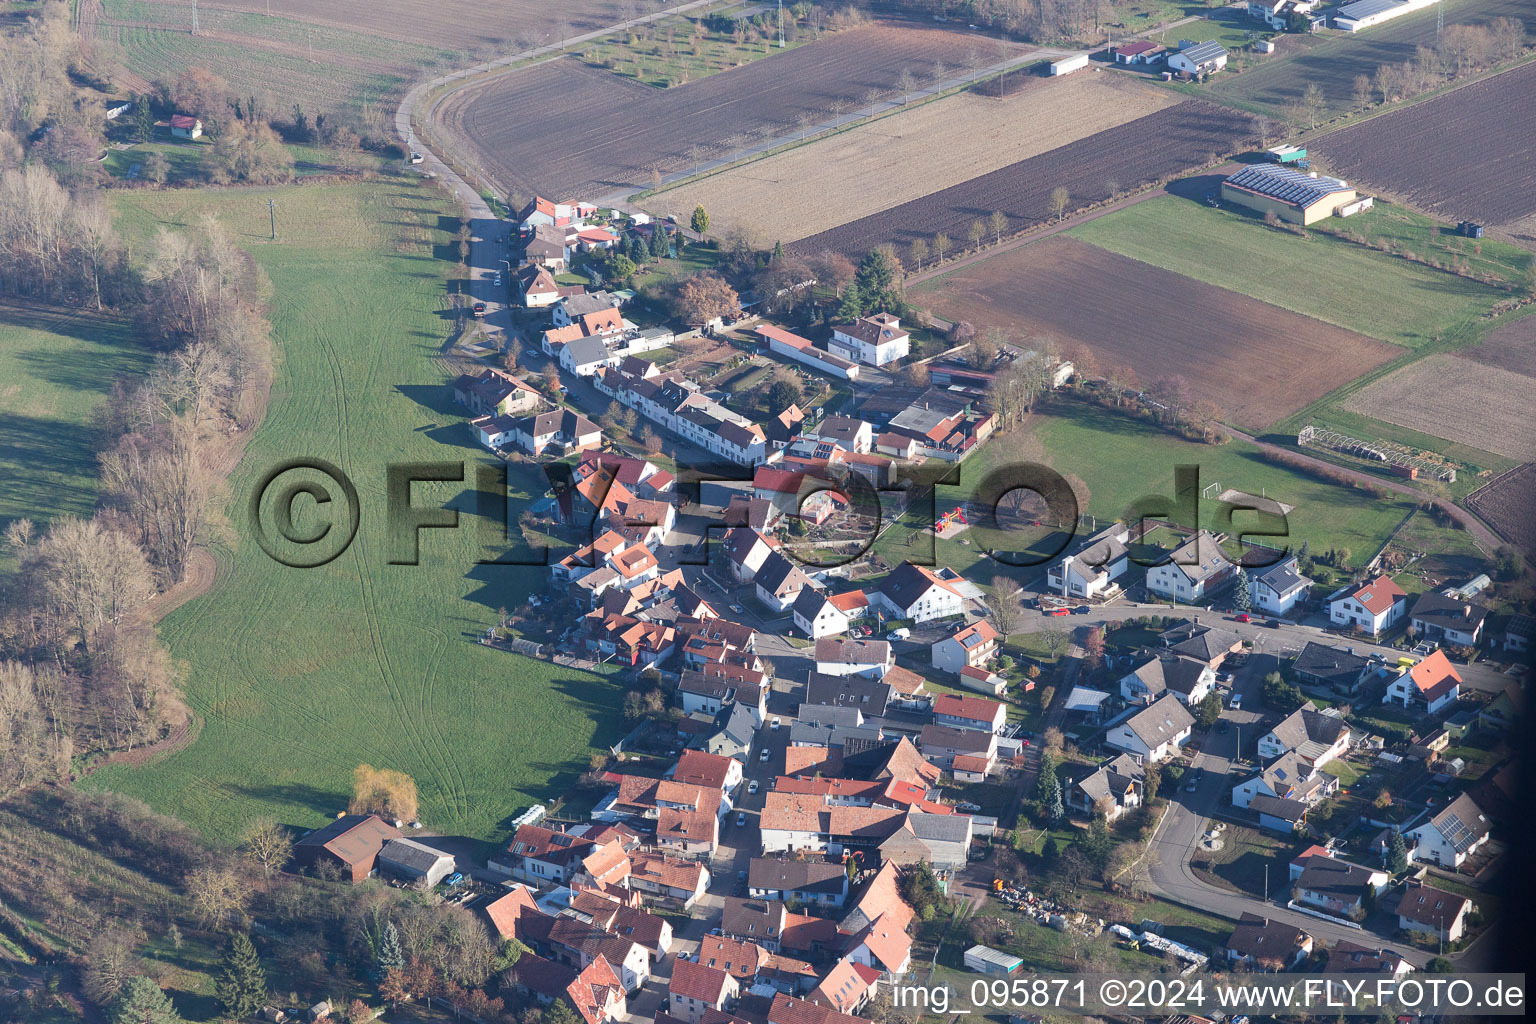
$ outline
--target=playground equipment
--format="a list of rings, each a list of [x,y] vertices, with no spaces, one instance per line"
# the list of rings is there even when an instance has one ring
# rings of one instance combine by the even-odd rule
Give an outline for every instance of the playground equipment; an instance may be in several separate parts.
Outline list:
[[[950,511],[945,513],[937,519],[935,526],[935,534],[941,534],[955,523],[968,526],[968,521],[961,506],[956,506]]]

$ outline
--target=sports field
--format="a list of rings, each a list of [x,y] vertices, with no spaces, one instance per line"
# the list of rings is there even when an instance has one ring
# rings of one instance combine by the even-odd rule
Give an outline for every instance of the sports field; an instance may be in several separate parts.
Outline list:
[[[390,463],[465,459],[473,481],[475,453],[434,358],[445,337],[444,290],[454,220],[451,205],[424,186],[388,179],[367,184],[132,193],[119,198],[120,224],[134,234],[194,225],[203,209],[214,210],[272,280],[277,372],[269,412],[230,482],[236,544],[218,552],[218,576],[211,592],[168,615],[160,629],[173,656],[186,664],[186,701],[205,722],[194,745],[145,768],[103,768],[85,784],[127,792],[219,839],[230,840],[253,815],[270,814],[292,825],[313,827],[344,807],[359,762],[403,770],[418,781],[424,823],[439,831],[489,839],[508,815],[568,792],[591,744],[618,739],[620,695],[605,679],[478,646],[472,640],[492,623],[496,607],[517,607],[540,579],[536,571],[478,566],[482,554],[471,484],[416,484],[414,505],[460,507],[465,529],[423,531],[419,565],[386,565],[385,470]],[[275,563],[254,542],[244,506],[262,473],[300,456],[329,460],[350,475],[360,495],[361,530],[343,555],[320,569],[291,569]],[[277,202],[279,241],[268,241],[267,198]],[[525,494],[538,478],[521,475],[512,484]]]
[[[96,501],[97,452],[90,423],[102,403],[106,401],[115,381],[143,375],[150,363],[149,355],[135,343],[131,325],[109,315],[41,306],[0,303],[0,481],[0,530],[15,518],[31,518],[41,526],[59,515],[92,515]]]
[[[1256,220],[1173,195],[1151,199],[1073,228],[1069,234],[1094,245],[1360,333],[1408,347],[1420,347],[1488,310],[1506,295],[1491,287],[1316,232],[1306,237],[1266,226]]]

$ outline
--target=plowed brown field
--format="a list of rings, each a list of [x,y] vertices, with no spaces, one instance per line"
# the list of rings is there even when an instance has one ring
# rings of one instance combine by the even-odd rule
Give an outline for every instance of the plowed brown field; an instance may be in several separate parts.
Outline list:
[[[1504,225],[1536,213],[1536,133],[1531,127],[1536,105],[1536,65],[1528,65],[1464,87],[1427,102],[1361,123],[1323,138],[1311,146],[1327,163],[1329,170],[1389,192],[1430,212],[1453,219],[1469,219]]]
[[[759,239],[790,242],[938,191],[1179,103],[1178,95],[1124,75],[1084,74],[1054,78],[1014,75],[1014,79],[1028,85],[1002,100],[964,93],[920,106],[769,158],[737,167],[655,196],[646,205],[655,212],[682,216],[703,204],[715,226],[749,228]]]
[[[1252,119],[1246,114],[1194,99],[979,176],[924,197],[897,205],[881,212],[802,239],[794,247],[807,253],[830,249],[859,256],[880,244],[891,243],[901,248],[916,237],[929,241],[938,232],[947,233],[953,245],[963,244],[969,223],[1000,209],[1015,229],[1045,221],[1050,215],[1049,198],[1054,188],[1066,187],[1075,207],[1109,198],[1116,191],[1133,189],[1230,153],[1251,141]]]
[[[1346,408],[1430,435],[1468,444],[1481,450],[1519,460],[1536,460],[1536,419],[1530,412],[1536,408],[1536,379],[1468,359],[1443,354],[1431,356],[1373,382],[1349,398]]]
[[[508,189],[560,198],[595,197],[623,188],[647,185],[652,167],[665,171],[687,167],[694,143],[705,159],[754,137],[793,131],[798,114],[806,113],[820,120],[833,116],[833,104],[856,104],[869,92],[890,93],[904,70],[920,76],[939,62],[954,70],[976,46],[976,36],[966,32],[901,23],[884,22],[842,31],[821,40],[681,86],[660,91],[567,58],[507,75],[451,96],[438,109],[438,118],[478,151],[479,163]]]
[[[1485,340],[1473,348],[1464,350],[1459,354],[1478,362],[1536,378],[1536,316],[1528,316],[1522,319],[1502,326],[1491,332]]]
[[[1215,401],[1233,422],[1256,430],[1267,426],[1399,353],[1393,346],[1061,236],[996,256],[918,287],[915,297],[947,318],[969,321],[980,331],[996,325],[1021,341],[1050,338],[1066,351],[1090,349],[1102,369],[1128,368],[1145,384],[1164,378],[1183,377],[1194,397]]]
[[[1519,548],[1528,560],[1536,560],[1536,463],[1526,463],[1500,476],[1468,496],[1466,504],[1503,537]]]

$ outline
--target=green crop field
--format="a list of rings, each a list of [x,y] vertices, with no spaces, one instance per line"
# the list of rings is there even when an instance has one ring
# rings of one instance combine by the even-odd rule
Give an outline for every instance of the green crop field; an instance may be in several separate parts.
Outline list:
[[[1421,347],[1482,314],[1507,295],[1491,287],[1317,232],[1304,238],[1237,213],[1215,209],[1181,198],[1163,195],[1072,228],[1069,235],[1117,253],[1373,337],[1409,347]]]
[[[195,744],[144,768],[104,767],[85,783],[134,795],[218,839],[232,840],[246,820],[263,813],[293,825],[314,826],[345,806],[354,768],[361,762],[407,771],[419,785],[424,823],[439,831],[492,839],[507,815],[567,793],[593,742],[612,743],[621,732],[618,691],[607,679],[476,645],[498,607],[518,607],[541,581],[541,569],[484,567],[472,483],[416,484],[414,505],[462,507],[465,529],[422,531],[419,565],[389,565],[384,506],[386,465],[403,461],[465,460],[473,482],[475,454],[436,357],[448,330],[443,293],[456,224],[451,205],[429,188],[397,179],[361,184],[194,191],[133,192],[118,198],[119,225],[132,236],[150,237],[157,228],[186,229],[206,210],[214,211],[270,278],[277,367],[270,409],[230,482],[234,544],[218,551],[218,576],[210,593],[176,610],[161,623],[162,637],[186,670],[186,698],[205,723]],[[347,552],[320,569],[290,569],[272,561],[254,541],[245,506],[261,474],[299,456],[327,459],[350,475],[360,495],[361,529]],[[539,475],[518,470],[513,498],[541,488]],[[279,241],[268,241],[268,197],[276,200]]]
[[[1318,232],[1304,238],[1290,232],[1269,227],[1252,218],[1171,196],[1155,198],[1071,229],[1070,234],[1091,244],[1370,336],[1415,348],[1483,313],[1505,296],[1491,287],[1413,263]]]
[[[144,374],[151,360],[136,343],[129,323],[97,313],[28,305],[0,304],[0,480],[0,528],[14,519],[28,517],[42,524],[59,515],[92,515],[96,502],[96,453],[91,424],[98,407],[106,399],[115,381]]]

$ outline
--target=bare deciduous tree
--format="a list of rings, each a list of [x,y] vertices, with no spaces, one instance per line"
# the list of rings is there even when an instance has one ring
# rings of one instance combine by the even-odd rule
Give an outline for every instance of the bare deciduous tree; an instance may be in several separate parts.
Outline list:
[[[293,836],[289,830],[271,817],[263,817],[252,821],[246,828],[243,838],[243,844],[247,856],[262,868],[267,877],[282,869],[291,855],[293,847]]]

